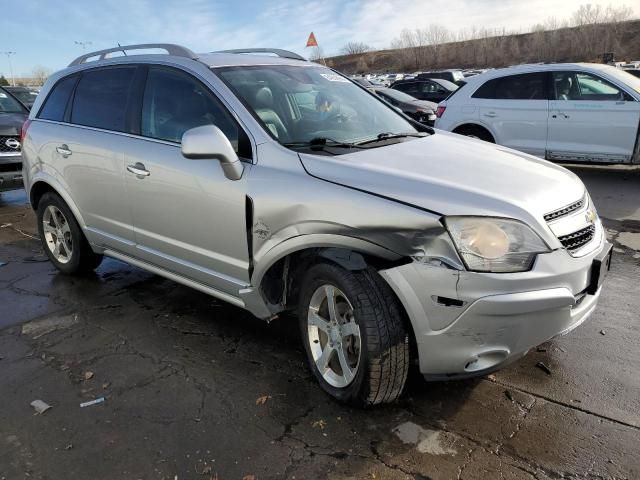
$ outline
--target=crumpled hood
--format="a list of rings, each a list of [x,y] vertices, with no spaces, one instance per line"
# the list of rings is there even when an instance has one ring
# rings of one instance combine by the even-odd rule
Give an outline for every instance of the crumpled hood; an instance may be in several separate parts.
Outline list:
[[[535,228],[544,237],[549,238],[550,231],[544,222],[543,215],[578,200],[583,196],[585,189],[578,177],[566,169],[535,157],[503,147],[445,132],[438,131],[432,135],[395,144],[332,157],[300,153],[300,158],[307,172],[317,178],[385,197],[442,215],[474,215],[507,217],[521,220]]]

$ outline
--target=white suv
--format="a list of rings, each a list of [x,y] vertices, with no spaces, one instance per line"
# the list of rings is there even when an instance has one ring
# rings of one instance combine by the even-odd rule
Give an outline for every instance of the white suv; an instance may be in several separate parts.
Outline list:
[[[594,64],[540,64],[513,67],[491,71],[468,79],[468,83],[439,105],[436,128],[479,138],[554,161],[582,161],[604,163],[640,163],[638,140],[640,117],[640,79],[612,66]]]

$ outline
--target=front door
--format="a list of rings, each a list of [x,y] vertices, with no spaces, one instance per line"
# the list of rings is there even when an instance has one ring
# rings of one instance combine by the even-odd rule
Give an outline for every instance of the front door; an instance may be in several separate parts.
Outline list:
[[[640,104],[615,85],[593,74],[582,72],[561,71],[553,72],[552,91],[553,99],[550,103],[547,149],[547,158],[553,160],[580,160],[596,162],[630,162],[637,136],[640,118]]]
[[[143,260],[221,291],[237,296],[239,289],[249,283],[249,258],[245,216],[246,184],[250,169],[246,167],[242,179],[235,181],[226,178],[219,162],[215,160],[187,160],[181,154],[180,142],[184,132],[197,126],[215,124],[225,133],[238,152],[244,154],[248,140],[243,130],[210,90],[194,77],[180,70],[166,67],[150,67],[143,97],[139,138],[131,137],[125,152],[126,183],[131,196],[137,255]]]

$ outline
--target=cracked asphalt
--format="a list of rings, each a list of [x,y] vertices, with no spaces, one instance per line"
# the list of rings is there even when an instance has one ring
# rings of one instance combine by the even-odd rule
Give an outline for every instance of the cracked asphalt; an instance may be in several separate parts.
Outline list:
[[[363,411],[340,406],[321,392],[306,368],[295,319],[287,317],[266,324],[237,309],[205,295],[114,260],[106,260],[95,275],[75,279],[61,275],[47,262],[38,242],[34,217],[21,190],[0,195],[0,480],[27,479],[311,479],[640,479],[640,251],[640,169],[575,167],[588,186],[615,247],[614,263],[598,308],[590,320],[569,335],[544,344],[513,365],[493,375],[469,381],[429,383],[414,375],[399,403]],[[41,415],[35,415],[30,403],[39,398],[53,407]],[[105,402],[81,409],[80,403],[103,397]],[[550,374],[535,366],[540,362],[548,367]]]

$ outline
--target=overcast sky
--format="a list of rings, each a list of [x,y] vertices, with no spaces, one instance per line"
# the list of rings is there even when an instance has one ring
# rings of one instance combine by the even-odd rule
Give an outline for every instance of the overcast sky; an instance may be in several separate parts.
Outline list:
[[[308,34],[313,30],[326,55],[336,54],[344,44],[350,41],[360,41],[377,48],[386,48],[403,28],[421,28],[433,23],[440,24],[453,31],[482,27],[526,31],[532,24],[539,23],[551,16],[561,19],[568,18],[585,0],[264,0],[56,0],[20,0],[11,2],[9,11],[0,16],[0,51],[16,51],[11,59],[16,76],[29,75],[37,64],[57,71],[83,52],[74,41],[91,41],[87,49],[96,50],[122,44],[165,42],[184,44],[198,53],[222,49],[259,46],[285,48],[308,56],[311,52],[304,48]],[[635,9],[636,17],[640,12],[636,1],[589,0],[593,4],[627,5]],[[6,56],[0,55],[0,73],[9,76],[9,65]]]

